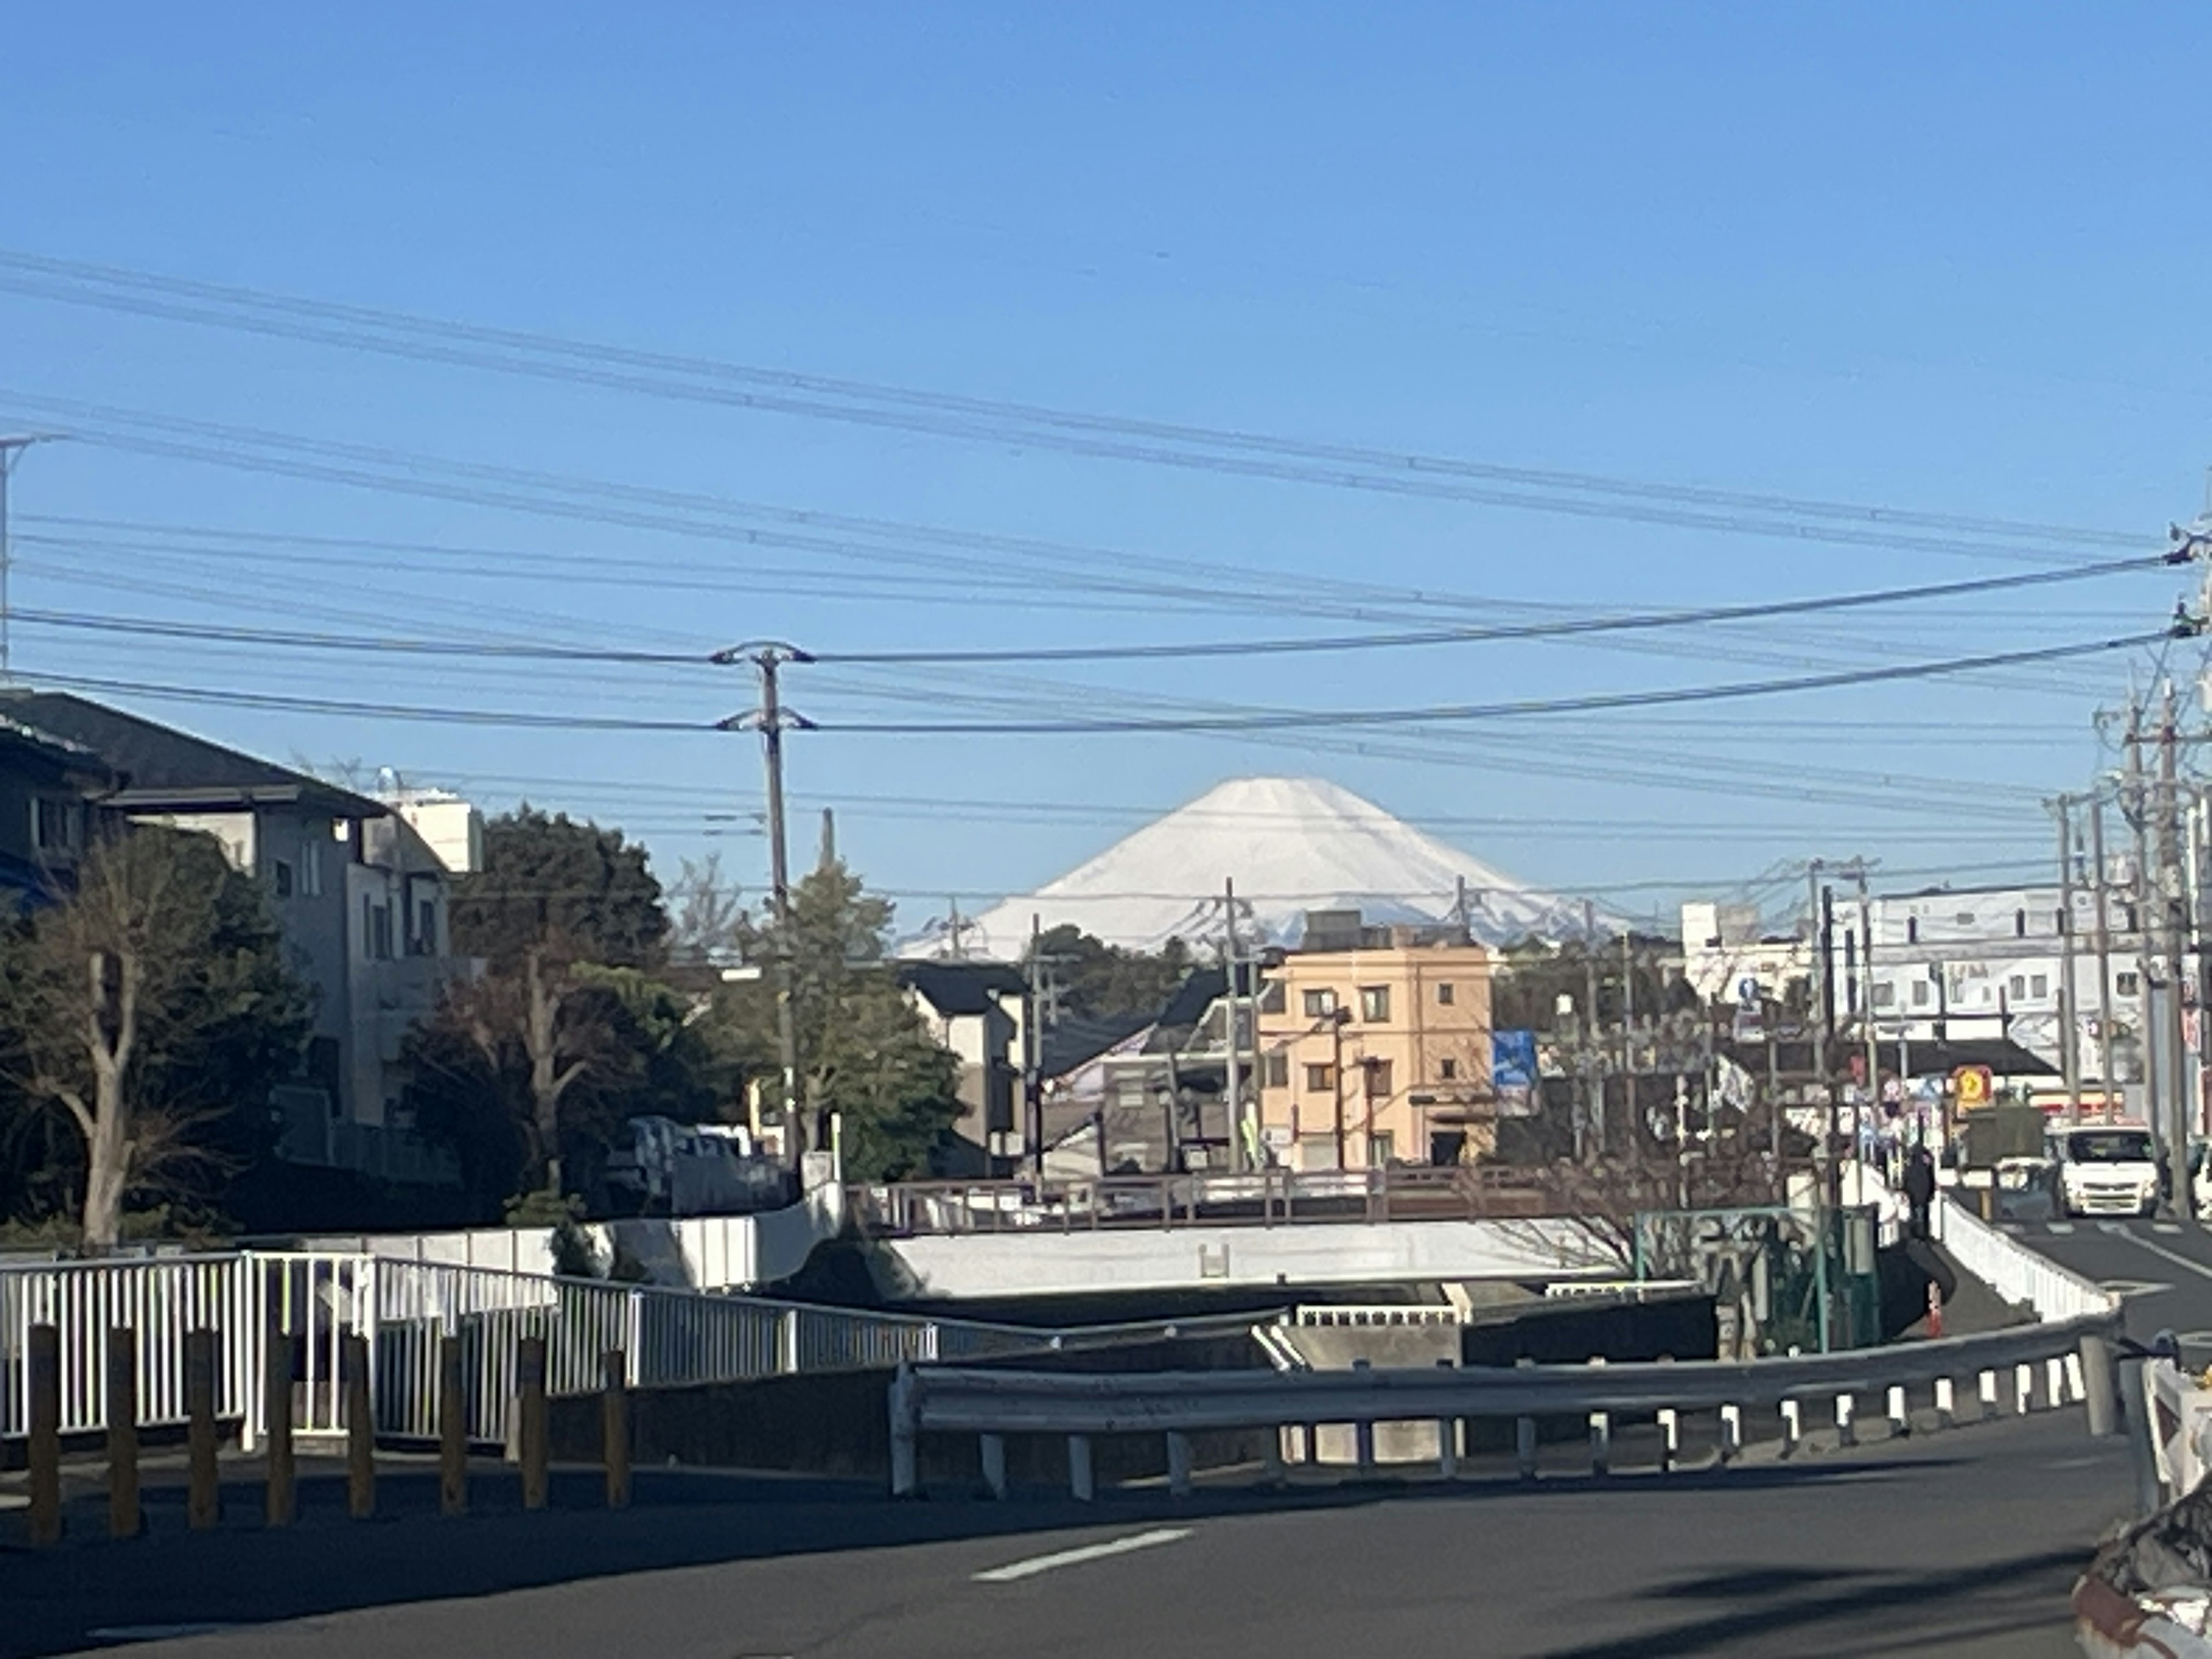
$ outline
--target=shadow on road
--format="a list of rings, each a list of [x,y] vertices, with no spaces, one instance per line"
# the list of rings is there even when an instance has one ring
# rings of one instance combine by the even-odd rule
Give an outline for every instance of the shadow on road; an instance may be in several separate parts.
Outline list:
[[[1548,1659],[1651,1659],[1723,1651],[1847,1655],[1959,1651],[1963,1646],[2029,1631],[2046,1634],[2087,1559],[2083,1550],[2072,1547],[2019,1554],[1965,1570],[1827,1571],[1796,1567],[1746,1568],[1677,1581],[1651,1594],[1658,1599],[1729,1601],[1729,1610],[1669,1627],[1641,1629],[1631,1638],[1556,1650]]]
[[[243,1485],[227,1489],[224,1527],[198,1534],[185,1529],[181,1492],[157,1487],[147,1492],[148,1535],[123,1542],[104,1539],[104,1511],[88,1497],[70,1504],[71,1540],[51,1552],[0,1545],[0,1659],[23,1659],[82,1649],[94,1629],[264,1623],[375,1607],[497,1593],[605,1577],[746,1560],[1298,1510],[1347,1510],[1384,1503],[1477,1504],[1507,1497],[1544,1503],[1610,1502],[1639,1492],[1686,1494],[1707,1487],[1734,1492],[1876,1481],[1908,1465],[1872,1456],[1719,1473],[1514,1481],[1367,1481],[1266,1490],[1246,1486],[1205,1487],[1184,1500],[1156,1488],[1122,1489],[1085,1506],[1059,1493],[1019,1492],[1000,1504],[960,1493],[893,1503],[874,1484],[659,1469],[638,1472],[632,1509],[611,1513],[600,1505],[599,1479],[589,1471],[557,1471],[549,1511],[522,1512],[515,1479],[504,1471],[475,1479],[468,1516],[439,1517],[434,1472],[413,1468],[380,1478],[379,1520],[347,1519],[342,1478],[313,1474],[301,1480],[300,1523],[285,1530],[261,1527],[258,1491]],[[1717,1630],[1751,1617],[1817,1626],[1827,1606],[1863,1607],[1871,1590],[1857,1587],[1800,1599],[1793,1592],[1824,1584],[1823,1577],[1764,1567],[1727,1579],[1684,1580],[1680,1597],[1773,1595],[1772,1607],[1709,1622]],[[1686,1626],[1680,1645],[1634,1651],[1695,1653],[1701,1626]],[[1922,1452],[1908,1466],[1922,1472],[1945,1461]]]

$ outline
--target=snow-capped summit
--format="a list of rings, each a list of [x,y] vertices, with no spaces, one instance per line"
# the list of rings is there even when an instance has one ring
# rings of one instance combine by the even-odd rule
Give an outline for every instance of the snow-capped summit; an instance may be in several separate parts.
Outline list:
[[[1027,948],[1033,916],[1046,928],[1069,922],[1113,945],[1151,951],[1177,936],[1200,951],[1223,936],[1224,880],[1235,881],[1243,943],[1296,944],[1307,910],[1358,908],[1370,923],[1437,922],[1452,918],[1463,882],[1469,927],[1486,943],[1580,931],[1579,910],[1556,896],[1533,890],[1332,782],[1313,778],[1256,777],[1231,779],[1030,895],[1007,899],[962,927],[962,945],[968,955],[1018,961]]]

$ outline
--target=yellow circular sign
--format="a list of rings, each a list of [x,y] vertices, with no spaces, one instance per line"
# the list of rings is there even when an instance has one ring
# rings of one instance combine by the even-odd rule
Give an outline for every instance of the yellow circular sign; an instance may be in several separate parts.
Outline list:
[[[1987,1066],[1960,1067],[1954,1074],[1955,1097],[1961,1109],[1977,1107],[1988,1103],[1991,1092],[1991,1075]]]

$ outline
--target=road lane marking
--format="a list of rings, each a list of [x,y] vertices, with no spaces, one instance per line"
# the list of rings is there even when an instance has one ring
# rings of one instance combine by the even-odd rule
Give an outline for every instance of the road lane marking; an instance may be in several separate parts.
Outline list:
[[[2072,1234],[2075,1231],[2075,1224],[2070,1222],[2054,1221],[2047,1224],[2048,1231],[2053,1235],[2064,1236]]]
[[[1120,1555],[1179,1540],[1190,1536],[1192,1528],[1167,1527],[1022,1560],[975,1573],[972,1577],[976,1583],[1007,1583],[1077,1564]]]
[[[2212,1280],[2212,1268],[2147,1239],[2130,1236],[2131,1241],[2139,1247],[2203,1278]]]
[[[2144,1281],[2124,1279],[2099,1280],[2100,1288],[2124,1298],[2144,1296],[2168,1291],[2173,1288],[2171,1285],[2152,1281]]]
[[[2125,1222],[2107,1220],[2098,1223],[2100,1231],[2106,1234],[2125,1237],[2134,1237]]]
[[[2172,1222],[2157,1222],[2153,1224],[2153,1231],[2161,1234],[2179,1234],[2183,1230],[2179,1224]]]
[[[112,1643],[129,1643],[182,1638],[222,1632],[236,1627],[231,1624],[215,1622],[174,1622],[95,1627],[86,1631],[88,1639]]]

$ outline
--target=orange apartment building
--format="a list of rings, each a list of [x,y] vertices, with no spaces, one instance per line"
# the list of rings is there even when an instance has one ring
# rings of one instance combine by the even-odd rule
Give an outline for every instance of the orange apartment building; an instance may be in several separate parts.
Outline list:
[[[1334,927],[1308,933],[1322,948],[1290,952],[1269,974],[1261,1000],[1258,1035],[1261,1136],[1275,1163],[1305,1170],[1470,1161],[1495,1146],[1496,1116],[1492,1083],[1492,956],[1455,933],[1445,942],[1430,942],[1437,929],[1360,927],[1356,918],[1333,919]]]

